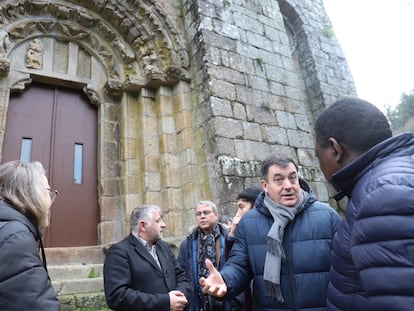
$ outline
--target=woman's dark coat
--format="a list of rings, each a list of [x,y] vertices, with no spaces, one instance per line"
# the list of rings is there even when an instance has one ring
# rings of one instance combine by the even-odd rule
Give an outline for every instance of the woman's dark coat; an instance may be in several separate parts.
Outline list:
[[[41,237],[37,228],[23,215],[6,203],[0,200],[0,310],[48,310],[52,311],[60,309],[60,305],[50,281],[45,267],[39,256],[39,252],[38,243]]]

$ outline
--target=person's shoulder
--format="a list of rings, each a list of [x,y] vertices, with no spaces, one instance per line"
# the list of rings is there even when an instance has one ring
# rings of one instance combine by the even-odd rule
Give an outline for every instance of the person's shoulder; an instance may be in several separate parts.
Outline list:
[[[161,248],[171,249],[171,247],[173,246],[164,240],[160,240],[156,242],[157,249],[158,247]]]
[[[265,209],[259,210],[261,209],[255,208],[246,213],[241,219],[239,223],[238,227],[242,227],[246,226],[248,227],[257,222],[261,222],[265,219],[271,217],[270,212],[269,212]]]
[[[12,221],[0,222],[0,240],[2,240],[12,235],[24,232],[30,233],[31,232],[27,225],[24,224],[19,221],[11,220]]]
[[[4,228],[5,229],[19,231],[29,231],[29,228],[23,223],[19,221],[15,220],[7,220],[9,221],[4,221],[0,222],[0,230]]]
[[[328,203],[320,201],[321,200],[314,200],[316,201],[312,202],[311,207],[314,209],[328,210],[333,209]]]
[[[194,230],[193,232],[189,234],[181,241],[180,245],[180,249],[184,249],[189,247],[191,245],[192,241],[196,240],[196,235]]]
[[[117,242],[111,244],[108,248],[108,252],[113,251],[117,249],[124,249],[128,247],[129,244],[130,246],[132,239],[131,241],[131,237],[134,238],[132,235],[128,235],[128,236]]]
[[[190,241],[194,240],[198,238],[198,225],[193,225],[188,229],[188,233],[184,239],[184,241]]]
[[[335,209],[328,204],[324,202],[316,200],[309,206],[309,208],[304,211],[314,212],[329,213],[337,213]]]
[[[0,245],[5,247],[2,247],[2,251],[8,253],[9,256],[16,256],[16,258],[28,253],[29,252],[33,254],[38,252],[37,247],[36,238],[34,235],[26,225],[18,221],[9,221],[0,228]]]
[[[229,232],[229,229],[227,227],[220,223],[218,223],[218,225],[220,229],[220,234],[224,236],[227,236]]]
[[[260,217],[263,217],[268,210],[263,206],[257,206],[246,213],[242,218],[242,220],[246,218],[247,219],[252,219]]]

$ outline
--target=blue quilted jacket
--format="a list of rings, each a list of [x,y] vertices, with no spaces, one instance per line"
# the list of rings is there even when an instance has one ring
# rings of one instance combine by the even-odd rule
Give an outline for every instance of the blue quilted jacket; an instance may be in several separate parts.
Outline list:
[[[339,227],[333,242],[333,250],[331,280],[328,291],[328,310],[365,311],[407,311],[414,310],[414,138],[412,134],[405,133],[389,139],[375,146],[335,174],[332,180],[336,188],[349,197],[345,218]]]
[[[267,247],[267,235],[273,223],[273,219],[267,208],[263,205],[264,193],[260,194],[256,201],[256,208],[244,215],[239,224],[236,231],[235,241],[228,260],[220,271],[229,289],[226,298],[233,297],[249,285],[252,279],[253,310],[305,310],[319,311],[326,310],[326,295],[330,265],[331,240],[341,219],[339,215],[329,206],[318,201],[306,183],[302,181],[301,186],[310,193],[305,209],[299,214],[295,218],[285,229],[283,245],[286,258],[281,267],[281,288],[285,303],[279,305],[275,300],[265,297],[263,277],[265,259]]]

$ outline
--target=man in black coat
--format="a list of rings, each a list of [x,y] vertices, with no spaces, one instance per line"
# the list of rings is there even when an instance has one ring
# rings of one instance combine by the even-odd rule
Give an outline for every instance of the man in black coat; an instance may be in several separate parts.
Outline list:
[[[131,234],[121,241],[111,246],[106,256],[104,267],[104,285],[106,300],[110,308],[118,311],[127,310],[169,310],[180,311],[186,309],[189,290],[189,284],[185,276],[185,272],[179,267],[175,256],[168,244],[162,241],[162,233],[166,226],[160,215],[160,207],[153,205],[141,206],[134,209],[131,216]]]

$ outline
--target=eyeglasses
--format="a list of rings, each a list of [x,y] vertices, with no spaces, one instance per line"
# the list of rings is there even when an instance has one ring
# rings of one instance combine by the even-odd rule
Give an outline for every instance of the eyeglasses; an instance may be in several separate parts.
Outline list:
[[[205,211],[200,211],[195,213],[195,215],[199,217],[199,216],[204,215],[206,216],[213,212],[212,210],[203,210]]]
[[[49,188],[46,189],[48,190],[51,201],[53,203],[59,193],[58,190],[53,189]]]

